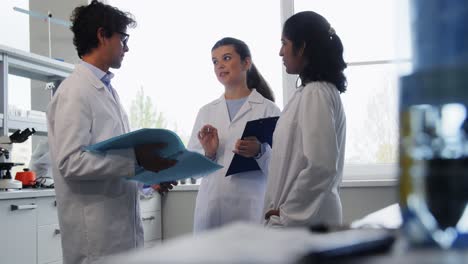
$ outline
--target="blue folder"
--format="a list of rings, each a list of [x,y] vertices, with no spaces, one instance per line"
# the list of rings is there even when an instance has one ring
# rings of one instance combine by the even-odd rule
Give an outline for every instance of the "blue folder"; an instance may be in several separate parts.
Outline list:
[[[180,139],[177,134],[169,130],[163,129],[153,129],[145,128],[117,136],[112,138],[89,146],[85,148],[88,152],[103,153],[109,150],[116,149],[120,149],[133,148],[139,145],[155,143],[167,143],[166,147],[158,151],[158,155],[162,157],[177,160],[176,165],[167,169],[163,170],[158,173],[146,170],[143,170],[133,177],[129,177],[129,179],[139,181],[149,185],[163,182],[172,181],[198,176],[204,176],[223,167],[208,159],[204,156],[198,153],[187,150]]]
[[[276,117],[272,117],[259,119],[250,121],[247,122],[243,134],[241,138],[243,139],[246,137],[254,136],[262,143],[267,143],[272,147],[272,139],[276,124],[279,118],[277,115]],[[229,176],[233,174],[250,171],[261,170],[254,158],[246,158],[237,154],[235,154],[227,171],[225,176]]]

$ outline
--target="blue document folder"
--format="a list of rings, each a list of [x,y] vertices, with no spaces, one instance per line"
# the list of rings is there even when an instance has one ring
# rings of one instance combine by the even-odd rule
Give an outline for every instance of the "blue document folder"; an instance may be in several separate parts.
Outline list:
[[[276,124],[279,118],[277,115],[276,117],[272,117],[259,119],[250,121],[247,122],[242,137],[243,140],[246,137],[254,136],[262,143],[267,143],[272,147],[272,139]],[[225,176],[229,176],[233,174],[249,171],[260,170],[260,168],[254,158],[246,158],[237,154],[235,154],[227,171]]]
[[[129,179],[139,181],[148,184],[156,184],[169,181],[174,181],[191,177],[206,175],[223,167],[208,159],[204,156],[198,153],[187,150],[176,133],[166,129],[152,129],[146,128],[124,134],[89,146],[85,148],[88,151],[102,153],[114,149],[120,149],[133,148],[139,145],[155,143],[167,143],[166,147],[158,151],[158,155],[164,158],[174,159],[178,161],[175,166],[168,168],[157,173],[152,171],[144,170]]]

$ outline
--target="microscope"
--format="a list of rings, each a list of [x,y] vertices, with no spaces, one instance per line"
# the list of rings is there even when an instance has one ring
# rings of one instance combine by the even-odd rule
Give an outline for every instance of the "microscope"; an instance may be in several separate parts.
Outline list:
[[[27,128],[23,131],[19,130],[15,131],[12,135],[8,136],[0,136],[0,157],[4,156],[5,159],[9,159],[12,148],[12,143],[22,143],[26,141],[30,136],[36,132],[34,128],[31,129]],[[22,182],[13,179],[10,172],[13,166],[24,165],[23,163],[4,162],[0,162],[0,190],[17,189],[22,189]]]

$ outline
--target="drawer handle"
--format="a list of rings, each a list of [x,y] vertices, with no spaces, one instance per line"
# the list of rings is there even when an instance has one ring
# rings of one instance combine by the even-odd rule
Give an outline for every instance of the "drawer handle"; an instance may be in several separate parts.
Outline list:
[[[11,211],[22,210],[30,210],[38,208],[36,204],[28,204],[26,205],[11,205]]]
[[[54,235],[59,235],[61,233],[60,229],[55,229],[54,231]]]
[[[150,221],[155,219],[155,217],[153,216],[149,216],[151,217],[144,217],[143,216],[142,221]]]

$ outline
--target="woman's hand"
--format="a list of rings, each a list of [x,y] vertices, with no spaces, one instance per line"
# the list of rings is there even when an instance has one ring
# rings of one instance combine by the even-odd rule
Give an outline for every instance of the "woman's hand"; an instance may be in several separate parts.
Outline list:
[[[216,155],[217,150],[219,146],[219,142],[218,133],[216,128],[210,125],[204,125],[198,133],[198,138],[205,152],[205,156],[206,156],[210,158],[214,158]]]
[[[278,216],[279,218],[280,214],[280,211],[278,210],[269,210],[265,215],[265,220],[269,220],[271,216]]]
[[[261,144],[256,137],[247,137],[242,140],[241,139],[237,140],[236,145],[235,143],[235,148],[233,152],[244,157],[249,158],[257,156],[260,151],[260,148]]]

